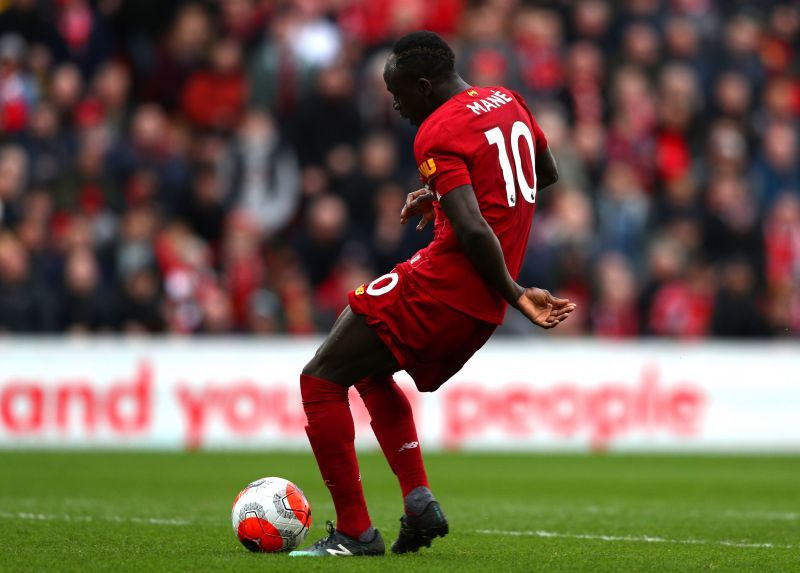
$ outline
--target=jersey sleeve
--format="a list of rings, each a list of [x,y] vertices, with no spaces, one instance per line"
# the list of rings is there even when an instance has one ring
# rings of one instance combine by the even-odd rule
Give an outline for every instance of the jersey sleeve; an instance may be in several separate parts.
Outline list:
[[[419,163],[419,170],[422,182],[441,197],[459,186],[472,184],[466,160],[455,139],[447,130],[440,129],[435,137],[426,138],[420,145],[418,157]]]

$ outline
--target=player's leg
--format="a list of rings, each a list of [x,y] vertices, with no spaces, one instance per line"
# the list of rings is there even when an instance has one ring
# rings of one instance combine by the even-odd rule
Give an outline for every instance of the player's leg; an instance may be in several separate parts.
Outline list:
[[[384,550],[383,542],[378,533],[372,528],[364,497],[354,445],[355,432],[348,400],[348,387],[357,381],[368,376],[397,371],[399,367],[394,357],[364,319],[351,311],[348,307],[339,318],[327,339],[304,369],[301,378],[301,394],[307,421],[306,431],[323,479],[331,492],[337,516],[337,531],[331,530],[330,535],[307,550],[294,552],[295,555],[319,555],[382,554]]]
[[[325,379],[346,387],[350,387],[363,378],[380,375],[390,375],[400,369],[396,359],[372,328],[368,325],[363,317],[353,312],[348,305],[337,319],[329,335],[303,370],[303,374]]]
[[[407,513],[418,513],[425,508],[419,505],[432,499],[410,403],[403,392],[391,376],[377,376],[364,379],[357,383],[356,387],[371,417],[371,425],[381,448],[392,470],[397,476],[402,492]],[[420,490],[427,490],[427,494],[420,495]]]
[[[405,513],[401,520],[400,535],[391,548],[394,553],[416,551],[421,547],[430,545],[433,538],[446,535],[449,529],[448,522],[429,487],[410,402],[391,376],[369,377],[357,383],[356,387],[370,414],[372,427],[387,461],[399,480],[404,500]]]

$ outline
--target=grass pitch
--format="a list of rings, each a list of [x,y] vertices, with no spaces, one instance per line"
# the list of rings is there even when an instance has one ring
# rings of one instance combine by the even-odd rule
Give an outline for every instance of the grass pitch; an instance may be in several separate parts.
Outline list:
[[[236,540],[230,527],[230,509],[235,493],[249,481],[267,475],[278,475],[299,483],[309,498],[315,520],[309,542],[322,535],[325,520],[333,518],[332,505],[310,454],[0,452],[0,571],[448,571],[579,571],[800,571],[800,457],[602,456],[444,454],[427,456],[430,478],[451,523],[451,534],[418,554],[380,558],[333,560],[290,559],[285,555],[250,554]],[[390,544],[398,530],[400,495],[394,478],[380,454],[361,455],[363,478],[373,520]]]

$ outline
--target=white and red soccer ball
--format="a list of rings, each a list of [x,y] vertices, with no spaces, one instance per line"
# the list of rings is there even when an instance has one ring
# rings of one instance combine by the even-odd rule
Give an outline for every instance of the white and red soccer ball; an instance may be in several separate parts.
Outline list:
[[[294,549],[303,542],[311,525],[311,508],[302,491],[290,481],[276,477],[265,477],[249,484],[235,497],[232,510],[232,521],[233,529],[239,540],[248,550],[255,552],[278,552]]]

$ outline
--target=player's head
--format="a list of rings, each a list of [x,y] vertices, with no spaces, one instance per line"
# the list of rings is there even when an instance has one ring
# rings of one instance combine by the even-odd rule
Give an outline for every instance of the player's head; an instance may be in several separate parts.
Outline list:
[[[384,79],[388,89],[394,97],[394,108],[404,117],[408,118],[413,125],[418,125],[444,102],[436,89],[457,77],[454,66],[455,55],[448,44],[437,34],[427,31],[418,31],[402,37],[395,42],[384,69]]]

